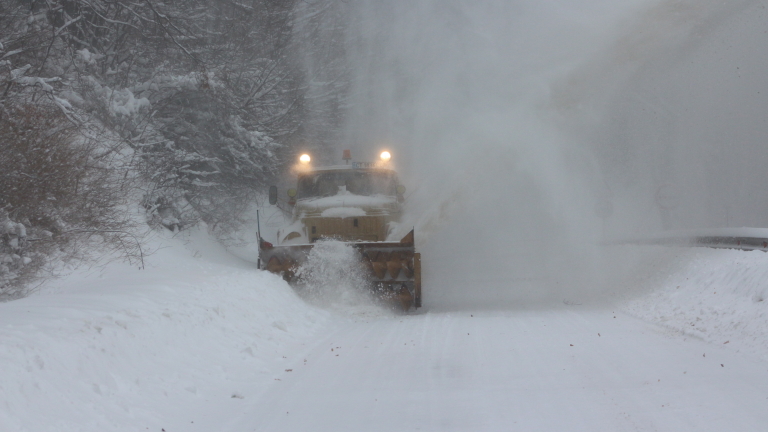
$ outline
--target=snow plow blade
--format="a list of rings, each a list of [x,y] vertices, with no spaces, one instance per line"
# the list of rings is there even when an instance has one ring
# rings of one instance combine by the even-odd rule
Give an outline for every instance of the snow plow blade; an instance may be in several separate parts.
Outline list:
[[[391,302],[405,310],[421,307],[421,267],[420,254],[415,252],[414,231],[413,230],[398,242],[346,242],[359,252],[363,265],[367,268],[370,285],[375,294],[386,301]],[[259,249],[259,267],[273,273],[281,275],[288,283],[298,283],[297,270],[307,259],[315,244],[305,244],[285,246],[275,246],[260,238]]]

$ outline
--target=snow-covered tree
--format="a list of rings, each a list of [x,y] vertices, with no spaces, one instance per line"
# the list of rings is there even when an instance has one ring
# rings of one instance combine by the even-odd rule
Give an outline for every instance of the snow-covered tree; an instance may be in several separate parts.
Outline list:
[[[343,133],[343,122],[350,109],[348,98],[350,88],[351,72],[348,60],[346,41],[350,17],[350,6],[348,2],[336,0],[319,0],[310,2],[301,2],[297,4],[295,30],[297,46],[296,54],[304,70],[306,83],[304,124],[303,131],[308,138],[303,149],[309,150],[318,155],[330,155],[317,160],[323,162],[332,163],[338,160],[337,148]]]
[[[239,215],[271,180],[304,134],[305,91],[302,67],[296,60],[293,42],[296,4],[295,0],[189,0],[185,1],[69,0],[30,1],[0,0],[0,133],[4,133],[0,155],[0,205],[7,214],[7,236],[21,224],[30,240],[18,256],[31,252],[31,240],[43,245],[42,231],[64,241],[64,233],[121,232],[107,215],[130,198],[140,197],[152,220],[175,230],[202,220],[219,229],[236,226]],[[37,160],[40,170],[30,171],[29,161],[40,154],[50,158]],[[143,182],[133,182],[136,172]],[[41,182],[40,174],[51,182]]]
[[[28,3],[11,0],[0,0],[0,40],[3,44],[5,101],[24,93],[24,104],[44,95],[57,104],[66,115],[103,126],[121,137],[121,142],[135,151],[140,170],[150,180],[144,204],[154,212],[173,212],[186,223],[201,219],[215,225],[236,217],[243,204],[263,189],[301,133],[304,91],[301,70],[291,54],[295,1],[255,0],[236,2],[221,0],[191,0],[182,2],[67,0]],[[34,91],[22,92],[23,86]]]

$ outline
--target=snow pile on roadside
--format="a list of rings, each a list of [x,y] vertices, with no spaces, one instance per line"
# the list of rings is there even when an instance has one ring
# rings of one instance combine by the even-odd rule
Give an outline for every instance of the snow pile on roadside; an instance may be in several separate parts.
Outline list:
[[[110,265],[103,273],[83,272],[50,283],[38,293],[24,299],[0,304],[0,390],[4,396],[0,409],[0,430],[6,431],[177,431],[214,430],[223,413],[238,411],[278,376],[287,355],[297,350],[327,318],[329,314],[306,304],[277,276],[256,270],[253,265],[230,257],[203,233],[193,233],[184,244],[177,239],[158,239],[158,252],[148,258],[146,271],[125,265]],[[207,413],[214,413],[217,418],[206,418]]]
[[[655,290],[629,301],[624,307],[625,311],[638,317],[716,344],[724,344],[738,351],[753,353],[763,360],[768,360],[768,254],[758,251],[744,251],[701,248],[681,249],[676,248],[664,249],[658,248],[667,265],[662,265],[655,277],[650,277],[646,282],[652,281]]]

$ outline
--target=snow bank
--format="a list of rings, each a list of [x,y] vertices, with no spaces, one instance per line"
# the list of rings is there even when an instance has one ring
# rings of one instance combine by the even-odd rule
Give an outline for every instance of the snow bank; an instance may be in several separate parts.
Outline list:
[[[103,272],[83,272],[52,282],[32,297],[0,304],[0,388],[4,396],[0,409],[0,431],[175,431],[216,430],[223,413],[236,412],[284,371],[281,363],[327,319],[327,313],[305,304],[279,277],[253,269],[253,265],[233,259],[199,232],[184,243],[167,238],[155,246],[163,248],[147,259],[147,269],[142,271],[125,265],[113,265]]]
[[[721,250],[705,248],[680,249],[676,248],[665,249],[659,248],[659,261],[655,262],[646,279],[640,284],[656,288],[627,302],[624,308],[630,314],[715,344],[724,344],[735,350],[754,354],[763,360],[768,360],[768,284],[768,254],[758,251]]]

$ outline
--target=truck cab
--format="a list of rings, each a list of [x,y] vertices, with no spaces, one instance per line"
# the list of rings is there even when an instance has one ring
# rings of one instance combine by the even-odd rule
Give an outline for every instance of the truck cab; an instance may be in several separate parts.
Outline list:
[[[278,244],[299,244],[314,243],[321,239],[334,239],[347,242],[384,242],[401,217],[404,187],[400,184],[395,171],[384,167],[361,166],[353,164],[309,169],[299,174],[296,189],[289,190],[290,204],[292,208],[292,221],[290,225],[278,231]]]

